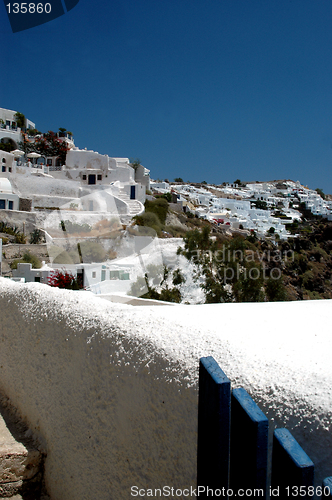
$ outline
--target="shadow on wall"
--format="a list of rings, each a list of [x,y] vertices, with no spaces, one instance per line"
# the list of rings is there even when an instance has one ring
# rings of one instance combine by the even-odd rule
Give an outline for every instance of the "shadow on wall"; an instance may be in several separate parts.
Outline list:
[[[121,329],[119,324],[128,322],[129,306],[113,305],[110,313],[105,310],[105,303],[88,292],[60,292],[43,285],[30,284],[21,286],[1,280],[1,336],[2,346],[0,357],[2,367],[1,388],[19,410],[37,436],[46,442],[45,482],[48,492],[53,500],[129,498],[131,486],[158,488],[165,484],[175,485],[180,488],[195,485],[196,463],[197,387],[186,387],[179,378],[179,363],[143,335],[132,336]],[[118,319],[114,323],[114,311]]]

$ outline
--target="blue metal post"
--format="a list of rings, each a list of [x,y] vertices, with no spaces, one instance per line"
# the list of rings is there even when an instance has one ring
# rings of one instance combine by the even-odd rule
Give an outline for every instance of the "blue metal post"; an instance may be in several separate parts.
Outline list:
[[[323,490],[322,494],[322,498],[332,498],[332,478],[331,476],[324,479],[322,485]]]
[[[281,428],[274,431],[273,443],[272,466],[272,478],[271,483],[272,489],[279,490],[279,499],[293,498],[297,496],[308,500],[314,497],[307,488],[314,485],[314,464],[295,439],[287,429]]]
[[[221,369],[212,356],[200,358],[199,377],[198,429],[197,472],[197,484],[200,488],[200,497],[205,498],[212,495],[206,489],[217,490],[228,489],[229,471],[229,451],[230,429],[230,398],[231,386],[230,381]],[[220,496],[227,498],[225,494]],[[201,490],[205,487],[205,491]]]
[[[260,490],[259,494],[255,492],[255,495],[267,499],[267,466],[268,444],[268,419],[249,395],[243,388],[239,388],[232,391],[231,428],[230,482],[230,486],[234,495],[238,493],[242,496],[242,490],[248,491],[247,497],[254,496],[254,490]]]

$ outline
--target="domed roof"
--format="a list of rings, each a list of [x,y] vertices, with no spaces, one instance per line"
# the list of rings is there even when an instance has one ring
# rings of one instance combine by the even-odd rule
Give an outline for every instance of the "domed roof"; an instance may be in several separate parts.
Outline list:
[[[0,178],[0,192],[5,193],[13,194],[13,191],[12,186],[10,182],[7,178]]]

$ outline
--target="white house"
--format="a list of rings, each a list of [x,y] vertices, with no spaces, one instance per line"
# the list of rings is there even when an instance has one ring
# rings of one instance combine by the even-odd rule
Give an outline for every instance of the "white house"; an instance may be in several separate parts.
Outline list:
[[[10,182],[7,178],[0,177],[0,209],[4,210],[19,210],[19,196],[13,193],[12,186]]]
[[[53,269],[43,263],[43,267],[39,269],[33,269],[31,263],[21,263],[23,262],[17,264],[17,269],[13,269],[12,274],[14,278],[23,278],[25,282],[38,282],[48,284],[48,279],[53,271]]]
[[[22,141],[21,129],[17,125],[17,120],[15,116],[17,112],[15,111],[3,108],[0,108],[0,142],[5,143],[11,143],[15,150],[18,146],[18,142]],[[35,128],[35,124],[31,121],[25,118],[25,126],[26,130]]]

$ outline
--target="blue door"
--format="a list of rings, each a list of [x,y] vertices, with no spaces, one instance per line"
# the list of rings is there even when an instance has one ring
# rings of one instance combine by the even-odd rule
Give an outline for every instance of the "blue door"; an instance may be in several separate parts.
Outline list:
[[[5,209],[6,207],[6,200],[1,200],[0,198],[0,209]]]
[[[133,185],[131,186],[130,195],[130,199],[135,199],[135,185]]]

